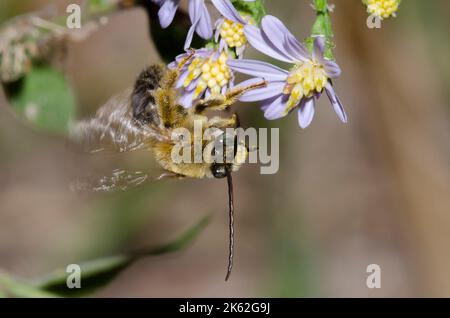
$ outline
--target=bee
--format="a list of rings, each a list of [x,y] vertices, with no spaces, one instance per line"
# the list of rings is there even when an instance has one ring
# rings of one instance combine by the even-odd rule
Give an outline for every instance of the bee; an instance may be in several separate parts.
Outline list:
[[[228,266],[225,280],[229,279],[233,265],[234,245],[234,206],[232,172],[237,172],[249,153],[248,147],[238,141],[236,134],[229,135],[227,128],[236,128],[240,126],[238,116],[235,114],[228,118],[218,116],[208,117],[207,113],[211,111],[224,111],[237,102],[241,95],[248,91],[266,86],[265,81],[243,87],[236,87],[224,93],[200,100],[194,104],[192,108],[186,109],[177,103],[177,95],[176,83],[179,78],[180,71],[187,62],[193,58],[195,52],[191,49],[189,54],[181,61],[176,68],[169,68],[164,65],[152,65],[141,72],[136,81],[133,89],[124,96],[112,99],[99,109],[93,118],[77,123],[72,129],[72,137],[93,152],[103,151],[108,149],[120,152],[126,152],[142,149],[147,149],[153,152],[155,158],[163,171],[158,179],[169,178],[194,178],[198,179],[207,178],[227,179],[228,190],[229,246]],[[217,129],[223,133],[216,135],[214,142],[218,144],[225,144],[226,150],[218,154],[223,154],[223,160],[210,161],[206,160],[199,163],[173,162],[171,154],[177,141],[172,138],[174,132],[179,128],[187,129],[195,137],[188,142],[193,146],[199,135],[194,133],[194,121],[201,121],[203,133],[208,128]],[[128,184],[142,184],[146,177],[140,174],[132,175],[118,171],[114,176],[112,182],[105,188],[109,190],[119,184],[123,189]],[[231,148],[232,154],[232,160],[227,160]],[[217,150],[213,150],[211,155],[218,155]],[[206,145],[202,142],[203,151]]]

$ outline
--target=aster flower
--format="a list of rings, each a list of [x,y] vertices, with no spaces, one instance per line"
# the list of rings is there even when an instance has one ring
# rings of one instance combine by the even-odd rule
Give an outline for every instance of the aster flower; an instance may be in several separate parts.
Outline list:
[[[400,0],[365,0],[365,2],[367,6],[367,12],[372,15],[374,15],[382,19],[388,18],[392,16],[395,17],[398,10],[400,4]]]
[[[272,120],[283,117],[295,109],[298,109],[298,119],[300,127],[305,128],[309,126],[314,116],[315,110],[315,102],[325,91],[336,113],[343,123],[347,123],[347,116],[339,99],[332,86],[331,79],[338,77],[341,72],[340,67],[333,61],[324,58],[325,42],[324,37],[315,37],[312,53],[292,35],[280,20],[272,16],[267,16],[262,19],[261,29],[248,25],[244,29],[245,35],[252,46],[263,53],[275,59],[292,64],[290,70],[285,70],[265,62],[254,60],[229,60],[228,64],[232,70],[256,77],[238,85],[247,85],[251,82],[263,78],[268,82],[267,87],[250,91],[242,96],[241,101],[262,101],[264,114],[267,119]]]
[[[224,93],[233,86],[234,80],[234,75],[227,65],[228,57],[228,53],[224,51],[222,52],[216,49],[203,48],[196,51],[194,57],[187,63],[183,67],[180,73],[180,77],[177,83],[176,87],[182,90],[178,103],[186,108],[190,108],[196,100]],[[169,67],[174,68],[182,60],[186,57],[186,53],[176,57],[176,61],[170,64]]]
[[[215,38],[217,43],[220,37],[220,49],[223,50],[224,48],[235,49],[238,57],[242,57],[247,45],[247,40],[244,31],[244,26],[248,24],[255,24],[255,22],[250,15],[240,14],[233,5],[230,0],[212,0],[212,2],[218,11],[221,13],[222,17],[216,23],[216,27]],[[252,2],[255,0],[245,0],[248,2]]]
[[[189,48],[190,44],[191,44],[194,32],[204,39],[209,39],[213,36],[213,32],[211,18],[204,0],[189,0],[188,6],[190,19],[192,24],[189,30],[185,43],[185,49]],[[179,6],[180,0],[152,0],[161,6],[158,14],[160,22],[162,28],[167,28],[172,22]]]

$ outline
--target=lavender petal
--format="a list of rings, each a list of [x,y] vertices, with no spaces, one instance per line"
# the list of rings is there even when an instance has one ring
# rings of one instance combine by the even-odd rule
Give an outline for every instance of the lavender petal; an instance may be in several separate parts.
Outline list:
[[[214,5],[216,8],[221,14],[221,15],[230,20],[236,23],[239,23],[245,25],[246,21],[242,18],[231,2],[232,1],[226,0],[211,0]]]
[[[262,19],[261,24],[261,28],[263,33],[272,44],[278,51],[292,62],[294,62],[297,60],[303,60],[308,58],[307,49],[303,45],[299,43],[296,39],[279,19],[271,15],[267,15]],[[285,40],[288,39],[288,42]]]
[[[340,76],[341,72],[341,68],[339,66],[336,62],[329,60],[325,59],[321,62],[324,66],[325,72],[327,73],[328,77],[332,78],[336,78]]]
[[[285,35],[285,48],[296,60],[300,61],[304,61],[308,60],[310,55],[307,48],[302,44],[295,38],[288,35]]]
[[[181,106],[185,108],[189,108],[192,107],[193,103],[193,98],[195,91],[196,90],[191,90],[193,91],[184,91],[182,95],[179,97],[178,102]]]
[[[184,48],[186,50],[188,50],[189,49],[192,42],[194,33],[197,27],[199,19],[196,22],[192,24],[189,30],[185,41]]]
[[[273,120],[281,118],[285,116],[286,103],[287,101],[284,95],[281,95],[276,98],[268,105],[263,108],[265,108],[265,112],[264,114],[265,118],[269,120]]]
[[[178,79],[175,87],[177,88],[181,88],[183,85],[185,81],[189,74],[189,72],[190,71],[186,70],[182,72],[181,73]]]
[[[179,2],[181,0],[165,0],[163,4],[158,12],[159,21],[162,28],[167,28],[172,22],[174,18],[176,12],[178,8]]]
[[[219,42],[219,51],[221,52],[225,51],[228,47],[226,42],[222,37]]]
[[[238,58],[238,59],[242,59],[244,56],[245,51],[247,47],[247,45],[243,45],[237,48],[236,49],[236,54]]]
[[[304,129],[308,127],[311,123],[314,117],[315,111],[315,102],[314,97],[310,98],[302,101],[298,110],[298,122],[300,127]]]
[[[196,29],[196,33],[201,37],[204,39],[210,39],[213,35],[213,31],[211,19],[209,12],[205,4],[204,0],[190,0],[190,6],[191,8],[191,3],[196,2],[198,3],[192,7],[199,11],[195,12],[200,16],[199,22]],[[195,21],[195,17],[193,20]]]
[[[219,41],[220,34],[221,28],[222,25],[225,20],[224,18],[220,18],[215,22],[215,26],[214,39],[216,43]]]
[[[266,100],[282,94],[283,90],[285,86],[285,82],[269,82],[266,87],[262,88],[255,89],[247,92],[241,96],[240,101],[246,102],[250,102]],[[242,86],[249,85],[251,82],[247,81],[237,85]],[[261,79],[256,79],[258,80],[253,82],[253,83],[257,82],[261,82]]]
[[[255,60],[241,59],[234,59],[227,62],[228,66],[235,71],[249,75],[257,77],[261,77],[269,81],[285,81],[288,75],[288,71],[286,71],[280,68],[265,62]]]
[[[325,44],[325,37],[321,36],[316,36],[314,40],[313,49],[313,58],[321,62],[324,60]]]
[[[270,41],[266,40],[263,36],[262,31],[258,28],[254,26],[250,25],[246,25],[244,28],[244,32],[246,37],[248,41],[254,48],[262,53],[271,57],[278,60],[285,62],[292,63],[292,59],[289,58],[280,53],[274,45]]]
[[[348,122],[348,118],[343,106],[332,85],[329,81],[325,87],[326,92],[334,109],[334,110],[339,118],[343,123],[347,123]]]

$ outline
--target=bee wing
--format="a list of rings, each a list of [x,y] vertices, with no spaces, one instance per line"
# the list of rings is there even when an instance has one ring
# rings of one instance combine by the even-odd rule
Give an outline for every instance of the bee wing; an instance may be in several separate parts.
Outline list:
[[[131,102],[131,89],[121,94],[112,98],[100,108],[92,118],[78,122],[72,126],[70,133],[71,138],[83,151],[75,157],[78,162],[73,164],[78,167],[83,161],[83,171],[77,171],[77,178],[71,184],[71,190],[83,192],[105,192],[122,191],[168,177],[175,176],[169,172],[162,170],[157,163],[149,150],[152,143],[167,140],[167,130],[163,130],[152,124],[145,124],[134,117]],[[96,153],[90,156],[86,153]],[[138,166],[140,162],[143,166]]]
[[[123,191],[141,186],[148,185],[160,179],[168,174],[159,164],[156,160],[152,152],[147,149],[143,149],[130,152],[115,153],[101,152],[93,154],[80,152],[73,153],[66,165],[70,174],[70,189],[75,192],[108,192]]]
[[[106,175],[99,178],[93,178],[90,180],[76,180],[71,183],[71,189],[78,192],[111,192],[117,190],[126,190],[132,187],[136,187],[145,183],[149,178],[148,174],[144,172],[138,171],[129,171],[121,169],[114,169],[110,175]]]
[[[71,183],[71,190],[77,192],[109,192],[124,191],[141,186],[149,184],[153,182],[168,178],[180,177],[178,175],[158,169],[152,170],[133,170],[125,168],[117,168],[100,176],[98,174],[94,176],[90,176],[84,179],[77,179]]]
[[[70,132],[71,140],[81,147],[83,151],[92,152],[127,152],[142,149],[151,142],[155,140],[159,140],[164,138],[158,130],[151,126],[142,124],[133,117],[133,113],[131,107],[131,90],[128,90],[122,94],[112,98],[96,112],[96,115],[92,118],[75,123],[71,128]]]
[[[106,192],[125,191],[129,189],[138,187],[159,180],[159,177],[152,176],[151,172],[127,170],[121,169],[114,169],[109,175],[105,175],[99,178],[94,178],[90,180],[76,180],[71,183],[71,190],[78,192]]]

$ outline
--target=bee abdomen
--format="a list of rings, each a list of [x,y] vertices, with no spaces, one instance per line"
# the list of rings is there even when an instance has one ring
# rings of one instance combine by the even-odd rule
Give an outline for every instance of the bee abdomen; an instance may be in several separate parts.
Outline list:
[[[164,72],[164,66],[160,65],[151,65],[141,72],[137,79],[132,93],[131,104],[132,104],[133,116],[140,122],[144,124],[153,124],[157,126],[160,125],[160,117],[159,117],[153,93],[160,85]]]

